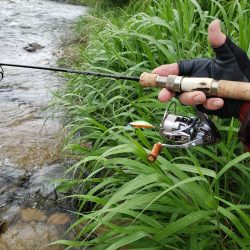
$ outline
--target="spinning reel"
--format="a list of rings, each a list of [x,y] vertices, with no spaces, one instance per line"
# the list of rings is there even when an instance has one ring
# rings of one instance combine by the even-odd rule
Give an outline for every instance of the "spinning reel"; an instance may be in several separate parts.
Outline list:
[[[190,117],[182,116],[170,113],[169,111],[171,104],[166,111],[163,117],[160,127],[160,133],[163,138],[168,142],[166,143],[161,143],[159,142],[155,144],[152,150],[148,156],[148,160],[151,162],[155,161],[161,152],[163,147],[172,148],[186,148],[193,147],[199,145],[208,145],[216,143],[220,141],[220,135],[218,130],[213,122],[209,119],[207,115],[201,112],[195,107],[197,117]],[[135,127],[150,128],[144,124],[140,126],[139,125],[135,126],[135,123],[130,124]]]
[[[173,148],[187,148],[192,146],[213,144],[220,140],[220,135],[218,130],[212,121],[208,117],[207,115],[199,111],[196,107],[195,109],[197,113],[197,117],[190,117],[180,116],[172,114],[167,111],[165,113],[162,122],[160,126],[160,132],[162,136],[174,144],[162,144],[166,147]]]

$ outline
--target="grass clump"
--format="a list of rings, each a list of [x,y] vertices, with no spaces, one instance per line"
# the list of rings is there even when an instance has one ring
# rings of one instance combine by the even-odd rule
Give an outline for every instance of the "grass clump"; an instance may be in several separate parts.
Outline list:
[[[161,140],[157,130],[135,130],[126,128],[126,124],[133,120],[144,120],[158,125],[167,105],[157,101],[157,90],[148,89],[143,90],[134,82],[76,76],[72,77],[57,102],[68,114],[67,124],[70,134],[66,148],[75,156],[76,163],[67,170],[73,174],[73,179],[62,182],[61,188],[77,187],[77,194],[71,196],[79,202],[78,220],[70,227],[78,232],[75,241],[59,241],[68,246],[78,246],[95,249],[250,249],[250,220],[249,216],[250,200],[248,189],[250,182],[249,162],[250,154],[243,152],[236,136],[238,125],[237,121],[216,121],[224,136],[221,143],[212,147],[198,147],[186,150],[165,150],[154,164],[147,163],[146,156],[153,143]],[[206,28],[214,18],[220,18],[224,23],[226,32],[233,37],[235,41],[248,51],[250,38],[248,26],[250,14],[248,1],[190,1],[186,0],[168,1],[132,1],[127,7],[112,9],[103,15],[103,11],[95,10],[95,15],[84,17],[77,26],[78,33],[84,37],[79,44],[79,57],[76,64],[79,68],[112,73],[118,72],[130,75],[138,75],[144,71],[148,71],[162,64],[175,62],[180,59],[212,56],[207,40]],[[192,114],[192,109],[178,105],[178,112],[187,115]]]

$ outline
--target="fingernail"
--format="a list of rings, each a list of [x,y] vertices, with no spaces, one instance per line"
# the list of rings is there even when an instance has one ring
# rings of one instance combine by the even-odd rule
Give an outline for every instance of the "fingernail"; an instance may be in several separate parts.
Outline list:
[[[223,106],[223,102],[220,100],[216,100],[212,102],[212,105],[215,107],[219,108]]]
[[[203,102],[203,97],[201,95],[197,95],[193,97],[193,101],[197,104],[202,104]]]

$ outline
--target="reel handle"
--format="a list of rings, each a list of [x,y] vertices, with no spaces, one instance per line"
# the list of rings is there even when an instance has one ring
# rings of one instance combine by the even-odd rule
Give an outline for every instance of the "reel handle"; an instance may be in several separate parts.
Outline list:
[[[147,159],[148,161],[153,163],[157,158],[160,154],[162,150],[163,146],[159,141],[158,143],[154,144],[152,151],[148,154]]]
[[[140,77],[140,85],[143,87],[156,87],[165,88],[171,91],[176,92],[181,92],[200,91],[204,92],[208,96],[215,96],[225,98],[240,100],[246,101],[250,101],[250,83],[246,82],[231,81],[225,80],[215,80],[211,78],[201,77],[186,77],[171,75],[167,77],[161,76],[157,74],[154,74],[143,72]]]

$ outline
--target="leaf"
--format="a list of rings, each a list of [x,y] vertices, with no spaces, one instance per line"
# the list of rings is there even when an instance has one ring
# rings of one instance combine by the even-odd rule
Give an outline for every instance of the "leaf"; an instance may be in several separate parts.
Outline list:
[[[229,162],[219,171],[211,185],[213,186],[215,183],[215,181],[218,181],[223,174],[227,172],[230,168],[235,167],[236,164],[250,157],[250,153],[248,152],[247,152],[243,154],[234,159]]]
[[[106,249],[107,250],[115,250],[127,245],[131,243],[135,242],[140,239],[147,237],[148,235],[143,232],[138,232],[136,233],[131,234],[133,235],[126,236],[123,238],[119,240],[118,240]]]
[[[170,224],[165,227],[165,228],[158,231],[155,237],[154,237],[157,242],[158,240],[158,242],[184,229],[188,226],[193,224],[201,220],[204,224],[204,221],[209,220],[209,218],[210,216],[215,214],[215,211],[198,211],[191,213]]]

